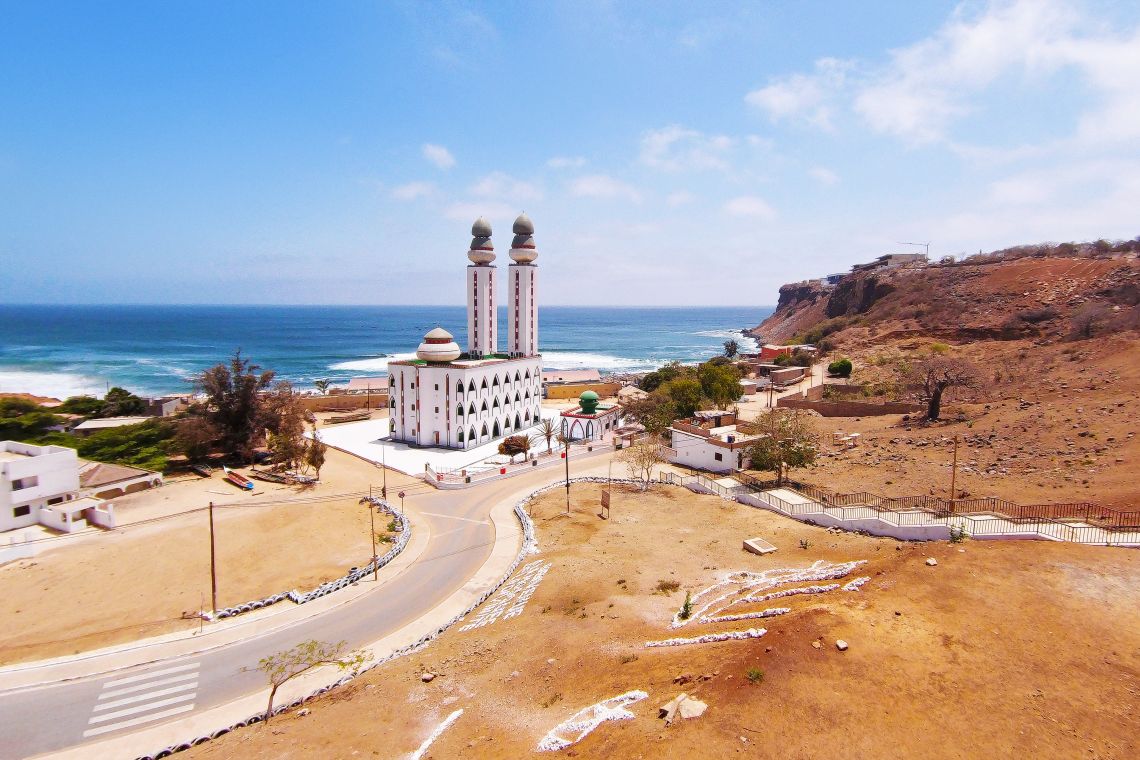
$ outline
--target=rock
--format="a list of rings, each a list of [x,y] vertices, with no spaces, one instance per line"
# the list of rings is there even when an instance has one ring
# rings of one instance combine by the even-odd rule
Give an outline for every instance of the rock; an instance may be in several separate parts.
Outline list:
[[[821,649],[821,643],[817,640],[812,642],[812,647],[816,649]]]
[[[938,564],[937,560],[934,558],[928,558],[926,561],[926,565],[931,566],[937,566]]]
[[[844,640],[840,639],[835,642],[835,644],[837,649],[842,652],[847,650],[849,647],[848,643]]]
[[[425,683],[429,683],[437,677],[434,673],[430,672],[426,672],[421,675],[421,681]]]
[[[303,708],[297,712],[298,717],[303,717],[309,715],[311,711],[309,708]]]
[[[679,685],[683,685],[688,683],[692,681],[692,676],[687,674],[683,674],[678,676],[673,679],[673,683]]]
[[[690,719],[700,717],[707,709],[707,704],[699,700],[691,698],[687,698],[679,704],[678,713],[682,719]]]

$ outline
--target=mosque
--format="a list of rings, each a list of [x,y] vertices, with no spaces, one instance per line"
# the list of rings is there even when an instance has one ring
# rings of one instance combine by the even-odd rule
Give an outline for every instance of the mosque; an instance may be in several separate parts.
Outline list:
[[[537,272],[533,222],[523,213],[513,223],[514,236],[509,255],[513,262],[507,267],[508,315],[507,352],[498,352],[495,256],[490,223],[480,216],[472,226],[473,239],[467,254],[471,263],[467,268],[467,349],[463,352],[450,333],[438,326],[426,334],[413,360],[389,362],[390,429],[391,439],[417,446],[468,449],[533,426],[541,419],[542,361],[538,348],[536,288]]]

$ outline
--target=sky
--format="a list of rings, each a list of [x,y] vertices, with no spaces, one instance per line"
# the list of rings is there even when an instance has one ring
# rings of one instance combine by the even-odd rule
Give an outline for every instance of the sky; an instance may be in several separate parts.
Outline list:
[[[511,221],[524,209],[535,222],[542,303],[569,305],[774,305],[780,284],[837,272],[884,253],[928,250],[935,257],[1037,242],[1134,238],[1140,227],[1140,3],[1067,0],[996,2],[558,2],[34,2],[0,0],[0,303],[461,304],[471,221],[481,214],[491,220],[500,265],[507,264]]]

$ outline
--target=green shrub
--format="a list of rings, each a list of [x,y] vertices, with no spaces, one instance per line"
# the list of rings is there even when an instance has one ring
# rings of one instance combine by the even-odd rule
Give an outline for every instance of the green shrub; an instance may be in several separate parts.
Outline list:
[[[746,677],[750,683],[755,684],[762,682],[764,678],[764,671],[754,667],[747,670]]]
[[[828,373],[835,376],[846,378],[850,377],[853,367],[852,362],[847,358],[843,358],[833,362],[828,365]]]

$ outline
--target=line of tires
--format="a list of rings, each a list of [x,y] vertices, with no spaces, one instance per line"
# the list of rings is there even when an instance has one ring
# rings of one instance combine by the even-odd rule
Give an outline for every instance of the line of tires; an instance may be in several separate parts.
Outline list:
[[[518,554],[508,569],[494,586],[479,597],[470,607],[431,633],[425,635],[412,644],[394,651],[390,655],[309,694],[273,709],[273,715],[278,715],[300,706],[307,701],[348,683],[369,670],[420,650],[433,640],[471,613],[495,593],[510,577],[526,557],[539,552],[532,522],[525,508],[536,498],[549,491],[563,487],[564,482],[556,482],[533,491],[514,504],[514,513],[522,528],[523,542]],[[262,722],[266,717],[263,712],[206,735],[198,737],[191,741],[169,746],[152,755],[139,756],[136,760],[158,760],[222,736],[234,730]],[[639,481],[628,479],[610,479],[602,477],[580,477],[570,479],[571,483],[587,482],[596,483],[608,482],[639,485]],[[388,506],[379,499],[373,498],[372,503],[382,507]],[[407,522],[401,535],[409,530]],[[364,573],[371,572],[369,567]]]

